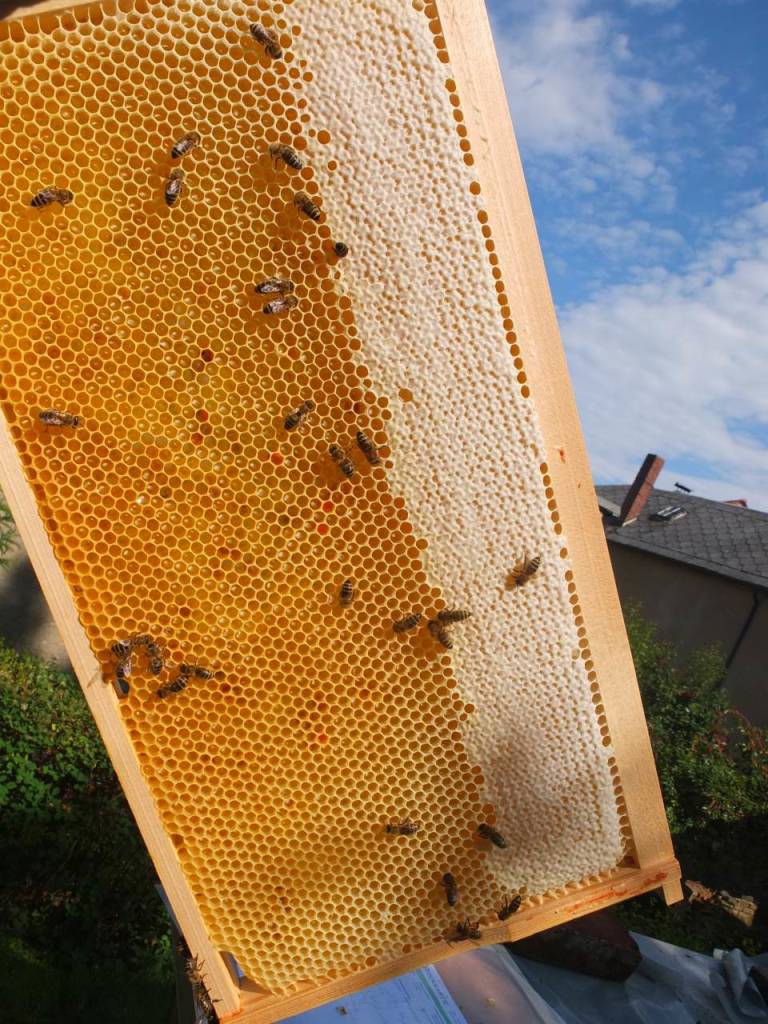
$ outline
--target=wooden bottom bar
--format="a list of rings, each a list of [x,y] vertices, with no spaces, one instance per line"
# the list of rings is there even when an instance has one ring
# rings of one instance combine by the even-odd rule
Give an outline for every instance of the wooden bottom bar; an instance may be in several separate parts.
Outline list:
[[[235,1021],[239,1024],[271,1024],[365,988],[448,958],[473,946],[488,945],[517,940],[597,911],[641,894],[660,889],[668,905],[682,899],[679,863],[674,859],[669,859],[644,869],[623,867],[605,881],[576,889],[572,893],[528,907],[508,921],[484,928],[482,939],[476,942],[453,944],[442,942],[403,956],[397,962],[374,967],[316,987],[312,987],[287,995],[266,994],[245,980],[241,983],[241,1012],[221,1019]]]

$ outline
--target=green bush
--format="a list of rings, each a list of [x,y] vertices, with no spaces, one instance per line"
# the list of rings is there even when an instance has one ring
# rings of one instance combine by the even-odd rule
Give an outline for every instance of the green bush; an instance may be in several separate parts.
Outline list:
[[[1,493],[0,494],[0,568],[5,568],[8,564],[8,559],[6,556],[11,549],[16,544],[17,540],[15,525],[12,515]]]
[[[155,889],[155,875],[79,687],[72,677],[34,658],[17,655],[0,641],[0,828],[4,837],[0,849],[0,1005],[6,1007],[1,1019],[36,1024],[56,1020],[130,1020],[128,987],[141,993],[164,992],[166,997],[153,999],[157,1015],[143,1005],[142,1020],[167,1020],[170,1009],[170,937],[164,909]],[[44,977],[46,992],[57,997],[41,999],[38,987]],[[18,981],[28,975],[32,979],[26,996]],[[17,1006],[17,1018],[8,1015],[11,1006]]]
[[[657,639],[654,626],[642,617],[639,607],[629,607],[624,613],[676,853],[685,877],[734,896],[749,895],[766,905],[765,851],[768,847],[768,733],[752,725],[731,707],[722,685],[726,669],[719,651],[706,647],[681,661],[674,647]],[[760,921],[749,930],[734,919],[695,904],[663,909],[655,896],[643,897],[626,905],[621,913],[631,926],[659,938],[710,953],[713,946],[742,945],[746,952],[757,953],[766,943],[765,923]]]

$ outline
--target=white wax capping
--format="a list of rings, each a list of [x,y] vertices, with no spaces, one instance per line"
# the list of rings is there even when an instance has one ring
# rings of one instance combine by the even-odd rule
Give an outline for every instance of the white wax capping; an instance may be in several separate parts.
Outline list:
[[[378,393],[390,396],[393,418],[388,425],[393,453],[392,486],[404,496],[416,532],[430,541],[425,560],[433,584],[441,588],[450,604],[473,611],[471,620],[452,627],[454,667],[463,696],[478,709],[465,726],[469,754],[483,766],[486,790],[512,852],[487,864],[501,886],[541,892],[612,869],[624,853],[612,778],[584,665],[564,574],[571,566],[560,554],[568,539],[554,534],[540,469],[542,448],[535,411],[536,395],[523,399],[502,321],[478,215],[483,199],[469,193],[474,172],[464,162],[446,84],[451,68],[438,60],[427,18],[403,0],[373,0],[354,4],[294,0],[290,17],[313,28],[302,33],[295,50],[313,73],[304,91],[314,125],[331,133],[330,145],[316,148],[315,170],[332,232],[352,250],[340,271],[340,287],[352,298],[364,361]],[[513,592],[505,588],[505,578],[524,554],[542,557],[541,568],[527,585]],[[413,402],[397,399],[403,387],[413,393]],[[327,171],[329,157],[339,165]]]

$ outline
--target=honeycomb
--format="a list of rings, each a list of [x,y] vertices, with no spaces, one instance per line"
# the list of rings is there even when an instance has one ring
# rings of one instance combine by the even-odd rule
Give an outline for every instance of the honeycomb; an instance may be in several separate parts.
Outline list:
[[[85,685],[115,683],[114,642],[147,633],[164,651],[164,668],[155,676],[140,651],[118,709],[215,947],[232,953],[250,979],[276,993],[394,960],[455,930],[456,918],[491,920],[504,897],[524,886],[538,898],[611,872],[632,843],[621,787],[538,426],[436,11],[418,0],[300,0],[247,7],[236,0],[120,0],[0,25],[0,87],[6,119],[0,133],[1,403],[50,540],[105,678]],[[274,314],[253,287],[275,276],[294,287]],[[471,610],[471,619],[447,627],[450,650],[428,623],[450,607]],[[526,556],[542,563],[524,587],[508,586],[509,573]],[[32,207],[30,199],[46,187],[72,190],[73,202]],[[255,21],[277,34],[281,57],[270,56],[248,29]],[[481,821],[495,825],[508,839],[503,851],[476,836]],[[46,425],[38,412],[55,409],[80,417],[76,427]],[[183,189],[172,206],[164,198],[171,172],[183,168]],[[175,160],[170,147],[193,131],[202,143]],[[294,148],[302,169],[271,158],[276,144]],[[458,883],[458,905],[449,908],[442,878],[449,871]],[[407,819],[420,826],[414,834],[388,834],[386,824]],[[296,206],[299,191],[321,210],[318,223]],[[416,628],[395,632],[393,622],[418,613]],[[359,430],[377,449],[370,462],[356,439]],[[183,665],[201,665],[213,678],[198,678]]]

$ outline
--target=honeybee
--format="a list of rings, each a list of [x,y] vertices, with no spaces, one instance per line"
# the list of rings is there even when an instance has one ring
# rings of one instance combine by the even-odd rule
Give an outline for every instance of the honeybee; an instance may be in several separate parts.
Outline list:
[[[354,463],[349,459],[340,446],[334,443],[329,446],[329,453],[334,462],[336,463],[343,474],[349,479],[353,476],[355,469]]]
[[[162,687],[157,690],[157,696],[161,699],[167,698],[170,694],[180,692],[186,688],[188,684],[188,677],[181,675],[166,686]]]
[[[321,218],[321,210],[305,192],[301,191],[294,196],[293,202],[299,210],[315,222],[318,222]]]
[[[416,834],[420,829],[420,824],[412,821],[408,818],[401,821],[388,823],[385,827],[385,834],[400,835],[408,836]]]
[[[166,183],[164,193],[166,202],[169,207],[173,206],[179,198],[183,189],[184,173],[180,166],[172,170]]]
[[[158,674],[163,670],[164,664],[164,658],[160,647],[155,642],[148,638],[148,640],[145,645],[147,651],[149,671],[153,674]]]
[[[309,399],[304,402],[287,416],[284,422],[284,426],[287,431],[294,430],[316,407],[314,400]]]
[[[333,244],[333,250],[336,256],[340,258],[343,258],[347,256],[349,252],[349,248],[344,242],[338,241]]]
[[[304,166],[304,162],[299,155],[291,146],[283,144],[277,143],[269,146],[270,155],[275,165],[280,161],[296,170],[301,170]]]
[[[132,652],[136,647],[145,645],[151,642],[151,637],[148,635],[136,635],[123,640],[118,640],[112,645],[111,650],[118,658],[124,658]]]
[[[355,592],[353,583],[351,579],[345,579],[341,587],[339,600],[342,606],[349,605],[353,600]]]
[[[499,831],[486,823],[481,823],[477,829],[478,834],[483,838],[489,841],[498,848],[506,849],[508,844],[505,839]]]
[[[476,940],[481,938],[481,931],[479,926],[479,922],[471,922],[467,919],[462,922],[458,922],[454,933],[447,939],[448,943],[471,940]]]
[[[381,461],[376,448],[372,442],[362,430],[356,432],[356,439],[358,446],[371,466],[378,466]]]
[[[295,288],[294,284],[288,279],[276,277],[271,277],[254,286],[254,289],[257,294],[279,294],[284,295],[293,292]]]
[[[213,671],[201,665],[197,664],[182,663],[179,667],[179,672],[181,676],[189,678],[195,678],[201,680],[210,680],[213,676]]]
[[[132,672],[132,658],[130,653],[118,662],[116,669],[116,684],[122,694],[126,695],[131,691],[128,683],[127,678]]]
[[[74,196],[72,192],[68,190],[50,187],[42,190],[35,195],[30,202],[30,206],[38,208],[57,202],[64,207],[73,200]]]
[[[265,27],[259,23],[252,23],[249,27],[249,31],[255,40],[263,45],[267,54],[273,59],[281,59],[283,55],[282,47],[280,47],[277,33],[272,30]]]
[[[397,634],[411,630],[417,627],[421,621],[423,617],[421,613],[412,613],[398,620],[393,623],[393,632]]]
[[[117,666],[117,673],[122,677],[127,677],[132,674],[132,664],[133,660],[132,655],[130,651],[119,659]]]
[[[55,410],[44,410],[39,412],[38,417],[41,422],[47,426],[64,427],[77,427],[80,423],[80,416]]]
[[[204,962],[200,962],[197,957],[192,955],[187,944],[183,938],[179,937],[177,944],[177,951],[182,961],[185,973],[193,990],[193,995],[203,1012],[203,1017],[197,1016],[194,1024],[214,1024],[217,1020],[213,1004],[219,1000],[212,1000],[205,985],[203,970]]]
[[[445,873],[442,877],[441,884],[444,888],[448,905],[454,907],[458,901],[458,888],[454,876],[450,873]]]
[[[519,893],[514,896],[505,900],[497,912],[497,916],[500,921],[504,921],[517,912],[521,905],[522,901],[522,897]]]
[[[263,312],[268,315],[280,313],[288,311],[294,308],[298,305],[298,299],[292,295],[288,295],[283,298],[273,300],[267,303],[263,307]]]
[[[120,697],[125,697],[129,695],[130,691],[130,686],[126,678],[120,673],[120,667],[118,667],[115,678],[115,687],[116,691]]]
[[[184,958],[184,962],[185,972],[189,981],[193,986],[203,984],[204,977],[202,970],[204,963],[199,961],[197,957],[192,955],[188,950],[187,954]]]
[[[176,159],[185,155],[201,144],[201,137],[198,132],[193,131],[185,135],[174,144],[171,150],[171,154],[172,158]]]
[[[508,579],[508,585],[520,587],[524,585],[530,580],[540,567],[541,561],[541,555],[529,560],[526,555],[521,562],[516,565],[510,573]]]
[[[445,625],[462,622],[468,619],[472,613],[466,610],[450,609],[444,609],[437,613],[437,620]]]
[[[430,620],[428,624],[428,628],[433,637],[446,649],[452,649],[453,643],[447,631],[441,623],[436,620]]]

